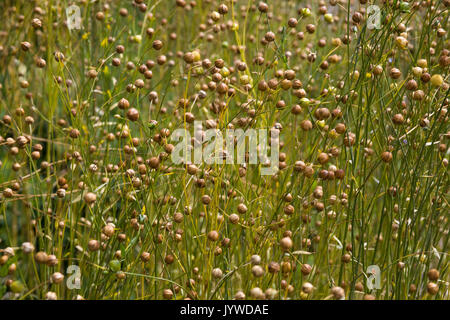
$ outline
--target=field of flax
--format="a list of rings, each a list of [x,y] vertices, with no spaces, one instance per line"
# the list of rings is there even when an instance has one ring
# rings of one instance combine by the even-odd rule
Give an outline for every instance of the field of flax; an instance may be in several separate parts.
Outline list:
[[[448,33],[450,0],[401,1],[339,0],[272,1],[240,0],[74,0],[3,0],[0,4],[0,290],[0,299],[293,299],[366,299],[449,299],[449,100],[450,43]],[[174,131],[192,132],[198,120],[203,130],[258,129],[279,133],[279,162],[238,163],[174,161],[173,153],[179,150]],[[273,175],[262,175],[262,168],[277,166]],[[187,142],[202,150],[203,144],[194,137]],[[246,161],[253,151],[248,140]]]

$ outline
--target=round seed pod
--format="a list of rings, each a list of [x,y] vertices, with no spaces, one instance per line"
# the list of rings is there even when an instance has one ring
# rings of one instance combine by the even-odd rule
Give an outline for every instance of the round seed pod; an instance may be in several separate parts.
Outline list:
[[[431,76],[430,82],[433,86],[437,87],[441,87],[442,86],[444,81],[442,76],[439,74],[433,74],[435,75]]]
[[[210,231],[207,235],[208,240],[212,241],[213,242],[217,241],[219,238],[219,233],[217,231],[213,230],[214,231]]]
[[[100,245],[99,241],[95,240],[90,240],[88,243],[88,249],[91,251],[98,251],[100,249]]]
[[[239,291],[235,294],[234,299],[237,300],[245,300],[246,296],[245,295],[242,291]]]
[[[214,268],[212,271],[212,275],[215,279],[219,279],[222,278],[223,274],[222,270],[219,268]]]
[[[245,214],[247,211],[248,210],[245,204],[241,203],[237,206],[238,213],[239,212],[241,214]]]
[[[143,252],[140,257],[141,261],[145,263],[149,261],[151,257],[150,253],[148,252]]]
[[[96,198],[96,194],[92,192],[89,192],[85,194],[83,198],[86,203],[90,205],[94,203],[95,202],[97,197]]]
[[[171,300],[172,299],[174,295],[171,289],[164,289],[163,292],[163,298],[167,300]]]
[[[118,103],[118,107],[123,110],[126,109],[128,109],[130,106],[130,104],[128,100],[124,98],[122,98]]]
[[[280,246],[284,251],[288,251],[292,248],[293,244],[292,239],[289,237],[285,237],[280,240]]]
[[[154,42],[153,40],[152,47],[156,50],[161,50],[163,46],[163,42],[160,40],[155,40]]]
[[[268,268],[269,273],[270,273],[274,274],[279,272],[280,271],[280,267],[279,263],[273,261],[269,263]]]
[[[64,275],[63,274],[59,272],[56,272],[52,274],[51,279],[52,283],[58,284],[62,283],[64,279]]]
[[[312,266],[308,264],[302,264],[301,269],[302,274],[305,275],[305,276],[310,274],[312,270]]]
[[[262,13],[267,13],[269,8],[268,7],[267,3],[260,1],[262,2],[259,2],[258,6],[258,10]]]
[[[235,214],[231,214],[229,217],[229,221],[233,224],[237,224],[238,223],[240,218],[239,219],[239,215]]]
[[[435,283],[433,282],[431,282],[427,284],[427,292],[431,295],[435,295],[437,294],[439,290],[439,286]]]
[[[42,21],[40,19],[36,18],[34,18],[33,20],[32,18],[31,24],[34,29],[37,29],[42,27]]]
[[[284,213],[288,215],[292,215],[295,211],[295,210],[294,206],[293,206],[289,204],[290,205],[285,206],[284,209]]]
[[[44,252],[42,251],[35,253],[35,261],[39,264],[46,264],[48,259],[48,255]]]
[[[47,262],[45,263],[49,266],[56,266],[58,263],[59,262],[56,256],[52,254],[53,255],[48,255]]]
[[[391,152],[386,151],[382,153],[381,156],[382,161],[385,161],[383,162],[388,163],[392,161],[393,157],[393,156]]]
[[[304,282],[306,283],[303,283],[302,287],[302,291],[307,294],[313,293],[311,292],[314,290],[314,286],[310,283],[308,282]]]
[[[33,252],[35,248],[33,244],[29,242],[26,242],[22,243],[21,248],[22,250],[25,254],[29,254]]]
[[[259,278],[263,276],[264,274],[264,269],[259,265],[254,265],[251,270],[254,277]]]
[[[433,268],[428,271],[428,274],[427,274],[430,281],[437,281],[439,278],[440,274],[438,270]]]
[[[345,292],[343,288],[341,287],[333,287],[331,290],[332,295],[333,295],[336,300],[341,300],[345,299]]]
[[[139,118],[139,112],[138,110],[134,108],[130,108],[127,112],[127,117],[130,121],[134,121],[133,122],[138,120]]]

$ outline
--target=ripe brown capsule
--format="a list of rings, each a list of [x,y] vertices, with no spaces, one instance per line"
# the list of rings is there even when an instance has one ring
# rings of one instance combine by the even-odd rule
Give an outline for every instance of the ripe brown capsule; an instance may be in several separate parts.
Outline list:
[[[273,42],[275,39],[275,34],[272,32],[270,31],[266,33],[264,37],[267,42]]]
[[[155,157],[153,157],[149,159],[149,164],[152,169],[157,169],[159,166],[160,162],[159,158]]]
[[[396,68],[392,68],[389,73],[391,78],[394,79],[398,79],[400,78],[402,74],[400,70]]]
[[[267,13],[268,11],[268,7],[267,3],[260,1],[262,2],[259,2],[258,6],[258,10],[262,13]]]
[[[59,272],[56,272],[52,274],[51,279],[52,283],[58,284],[62,283],[64,279],[64,275],[63,274]]]
[[[88,249],[91,251],[98,251],[100,249],[100,245],[99,241],[95,240],[90,240],[88,243]]]
[[[388,163],[392,161],[393,157],[392,153],[387,151],[386,151],[381,154],[381,158],[384,162]]]
[[[428,271],[428,274],[427,274],[430,281],[437,281],[439,278],[440,274],[438,270],[433,268]]]
[[[307,275],[309,275],[311,273],[312,269],[311,265],[307,264],[302,264],[301,269],[302,274],[306,276]]]
[[[78,138],[80,135],[80,131],[77,129],[71,129],[69,133],[70,137],[74,139]]]
[[[329,158],[328,154],[323,152],[319,154],[317,159],[320,164],[326,164],[328,162]]]
[[[130,105],[129,101],[127,99],[123,98],[118,102],[118,107],[121,109],[128,109]]]
[[[290,215],[292,215],[293,214],[295,210],[294,206],[293,206],[289,204],[290,205],[285,206],[284,209],[285,214]]]
[[[174,294],[173,294],[172,290],[168,289],[164,289],[163,292],[163,298],[167,300],[171,300],[172,299]]]
[[[215,242],[216,241],[219,239],[219,233],[217,231],[213,230],[214,231],[210,231],[207,236],[208,240]]]
[[[141,261],[145,263],[149,261],[151,257],[150,253],[148,252],[143,252],[140,257]]]
[[[127,112],[127,118],[131,121],[137,121],[139,118],[139,112],[138,110],[134,108],[130,108]]]
[[[393,123],[396,124],[402,124],[404,122],[404,118],[402,114],[398,113],[400,114],[395,114],[392,119]]]
[[[293,18],[290,18],[288,21],[288,26],[292,28],[295,28],[296,27],[298,23],[297,19]]]
[[[331,290],[331,292],[335,299],[340,300],[344,299],[345,297],[345,292],[343,288],[341,287],[333,287]]]
[[[153,40],[152,47],[156,50],[161,50],[163,46],[163,42],[160,40],[155,40],[154,42]]]
[[[48,257],[48,255],[44,252],[40,251],[35,254],[35,261],[40,264],[44,264],[47,263]]]
[[[218,9],[218,12],[222,15],[224,15],[228,13],[228,8],[225,4],[221,4]]]
[[[431,295],[436,295],[438,293],[439,289],[439,285],[433,282],[431,282],[427,284],[427,292]]]
[[[292,248],[293,244],[292,239],[289,237],[285,237],[280,240],[280,246],[284,251],[288,251]]]
[[[96,194],[92,192],[89,192],[85,194],[84,197],[83,196],[85,202],[90,205],[91,204],[93,204],[96,200]]]
[[[90,69],[87,74],[87,76],[91,79],[95,79],[97,77],[98,73],[95,69]]]
[[[33,20],[32,18],[31,24],[34,29],[37,29],[42,27],[42,21],[40,19],[36,18],[34,18]]]
[[[31,48],[31,44],[29,42],[25,41],[23,42],[21,42],[21,48],[23,51],[27,51]]]
[[[241,203],[237,206],[238,213],[239,212],[241,214],[245,214],[247,211],[248,210],[245,204]]]

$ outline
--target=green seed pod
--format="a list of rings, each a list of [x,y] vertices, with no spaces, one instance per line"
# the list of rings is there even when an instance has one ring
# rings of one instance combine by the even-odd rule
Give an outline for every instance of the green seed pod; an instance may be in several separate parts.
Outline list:
[[[117,272],[121,269],[121,264],[119,260],[112,260],[109,262],[109,266],[112,271]]]
[[[20,293],[25,290],[25,286],[18,280],[14,281],[13,281],[10,286],[11,291],[15,293]]]

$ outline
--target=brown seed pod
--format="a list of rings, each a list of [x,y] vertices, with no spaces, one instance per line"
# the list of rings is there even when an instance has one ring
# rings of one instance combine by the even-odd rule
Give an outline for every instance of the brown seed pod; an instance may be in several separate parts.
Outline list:
[[[400,70],[396,68],[393,68],[391,69],[389,74],[392,79],[398,79],[400,78],[402,74]]]
[[[220,6],[219,4],[218,11],[221,15],[224,15],[228,13],[228,8],[225,4],[221,4]]]
[[[157,169],[159,167],[160,161],[158,157],[153,157],[149,159],[149,164],[152,169]]]
[[[322,165],[327,163],[329,159],[329,157],[327,153],[323,153],[323,152],[319,154],[317,159],[320,164],[322,164]]]
[[[280,240],[280,246],[284,251],[288,251],[292,248],[293,244],[292,239],[289,237],[285,237]]]
[[[245,204],[241,203],[237,206],[238,213],[239,212],[241,214],[245,214],[247,211],[248,210]]]
[[[259,2],[258,6],[258,10],[262,13],[267,13],[269,8],[268,7],[267,3],[260,1],[262,2]]]
[[[45,252],[41,251],[35,254],[35,261],[39,264],[46,264],[48,260],[48,256]]]
[[[336,300],[341,300],[345,298],[345,292],[343,288],[341,287],[333,287],[331,290],[332,295],[333,295]]]
[[[288,25],[290,28],[294,28],[296,27],[298,23],[297,19],[293,18],[290,18],[288,21]]]
[[[167,300],[171,300],[172,299],[174,295],[171,289],[164,289],[163,292],[163,298]]]
[[[403,124],[404,120],[404,119],[403,115],[399,113],[400,114],[395,114],[392,119],[393,123],[396,124]]]
[[[80,135],[80,131],[77,129],[71,129],[69,133],[70,137],[74,139],[78,138]]]
[[[428,271],[428,274],[427,274],[430,281],[437,281],[439,278],[440,274],[438,270],[433,268]]]
[[[36,18],[34,18],[33,20],[32,18],[31,24],[34,29],[37,29],[42,27],[42,21],[40,19]]]
[[[138,110],[134,108],[130,108],[127,112],[126,117],[127,115],[127,118],[131,121],[137,121],[139,118],[139,112]]]
[[[150,261],[151,256],[149,252],[143,252],[140,257],[141,261],[145,263],[149,261]]]
[[[268,268],[269,273],[270,273],[274,274],[279,272],[280,271],[280,267],[279,263],[275,262],[274,263],[273,261],[269,263]]]
[[[295,210],[294,206],[293,206],[289,204],[290,205],[285,206],[284,209],[284,213],[287,215],[291,215],[293,214]]]
[[[96,240],[90,240],[88,243],[88,247],[89,251],[98,251],[100,248],[100,242]]]
[[[95,69],[90,69],[87,74],[88,78],[93,79],[95,79],[97,77],[98,73]]]
[[[51,279],[52,283],[56,284],[60,284],[62,283],[64,279],[64,275],[63,274],[59,272],[56,272],[52,274]]]
[[[25,41],[24,41],[22,42],[21,43],[21,48],[23,51],[27,51],[31,48],[31,44],[29,42]]]
[[[431,295],[436,295],[438,293],[439,289],[439,285],[433,282],[431,282],[427,284],[427,292]]]
[[[156,50],[161,50],[163,46],[163,42],[160,40],[154,40],[152,44],[152,47]]]
[[[97,198],[96,194],[92,192],[89,192],[85,194],[83,198],[85,202],[89,205],[93,204],[93,202],[94,204]]]
[[[219,233],[217,231],[213,230],[214,231],[210,231],[207,235],[208,240],[212,241],[213,242],[217,241],[219,238]]]
[[[393,157],[392,153],[388,151],[386,151],[381,154],[381,158],[384,162],[388,163],[392,161]]]
[[[125,110],[123,109],[128,109],[130,105],[129,101],[127,99],[123,98],[120,101],[119,99],[118,106],[119,108]]]
[[[229,220],[232,224],[236,224],[238,223],[240,218],[239,217],[237,214],[232,214],[229,216]]]
[[[264,274],[264,269],[259,265],[254,265],[251,270],[252,274],[257,278],[259,278],[263,276]]]
[[[302,264],[301,269],[302,274],[305,275],[305,276],[310,274],[312,270],[312,266],[308,264]]]

